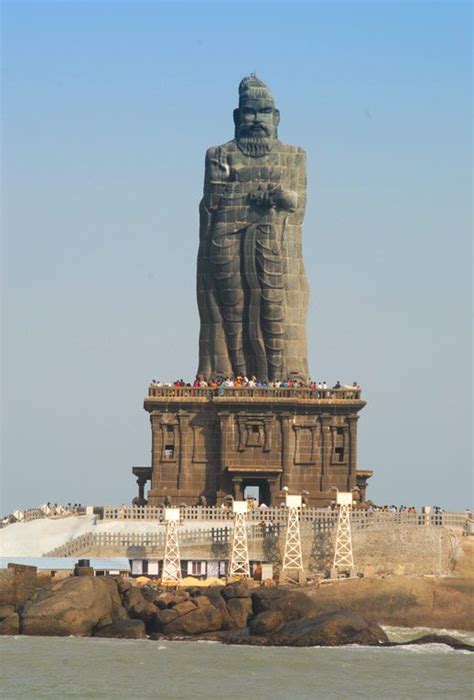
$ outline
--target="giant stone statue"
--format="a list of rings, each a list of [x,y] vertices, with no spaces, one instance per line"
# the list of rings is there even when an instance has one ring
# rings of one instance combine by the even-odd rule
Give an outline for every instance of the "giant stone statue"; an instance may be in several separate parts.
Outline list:
[[[256,376],[260,381],[276,381],[290,376],[306,379],[308,375],[306,331],[305,327],[309,292],[302,256],[302,228],[306,198],[306,177],[305,154],[301,148],[278,141],[277,132],[280,116],[269,88],[252,74],[240,82],[239,89],[239,107],[234,110],[235,138],[220,146],[209,148],[206,155],[204,193],[200,206],[200,239],[197,288],[201,323],[198,372],[206,378],[236,375]]]

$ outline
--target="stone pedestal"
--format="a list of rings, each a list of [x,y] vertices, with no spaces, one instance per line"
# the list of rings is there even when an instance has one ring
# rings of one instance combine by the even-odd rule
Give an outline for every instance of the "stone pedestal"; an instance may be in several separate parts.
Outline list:
[[[152,468],[135,468],[135,474],[140,477],[140,497],[143,498],[142,486],[143,478],[151,478],[151,487],[148,493],[148,505],[158,505],[168,497],[175,504],[196,504],[200,496],[205,496],[209,505],[219,504],[228,493],[238,500],[244,498],[246,487],[257,487],[260,501],[269,506],[281,504],[284,494],[283,487],[296,494],[306,491],[305,501],[308,506],[324,507],[334,500],[334,488],[345,491],[356,489],[357,468],[356,442],[357,414],[365,405],[358,390],[263,389],[231,388],[213,390],[184,387],[159,387],[151,385],[144,406],[150,415],[152,430]]]

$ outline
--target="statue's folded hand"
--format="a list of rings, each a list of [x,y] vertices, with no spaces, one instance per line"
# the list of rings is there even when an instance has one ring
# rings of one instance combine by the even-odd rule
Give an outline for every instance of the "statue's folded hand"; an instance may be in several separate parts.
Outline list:
[[[297,204],[297,194],[293,191],[284,189],[280,186],[276,186],[266,190],[259,188],[253,192],[249,193],[249,200],[254,204],[268,208],[281,209],[289,211],[295,211]]]
[[[290,211],[295,211],[297,206],[297,193],[291,190],[286,190],[280,186],[277,186],[268,191],[267,195],[270,201],[270,207]]]

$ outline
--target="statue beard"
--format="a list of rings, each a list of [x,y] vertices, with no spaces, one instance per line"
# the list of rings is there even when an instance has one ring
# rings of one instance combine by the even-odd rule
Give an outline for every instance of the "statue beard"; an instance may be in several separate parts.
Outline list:
[[[276,141],[276,136],[270,135],[268,131],[265,135],[256,135],[246,130],[240,129],[236,136],[236,142],[241,152],[245,155],[251,157],[261,157],[269,153]]]

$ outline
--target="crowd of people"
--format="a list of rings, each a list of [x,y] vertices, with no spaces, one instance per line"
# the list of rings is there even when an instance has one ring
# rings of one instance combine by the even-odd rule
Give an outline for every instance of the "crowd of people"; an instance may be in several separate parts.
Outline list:
[[[68,503],[64,505],[56,503],[48,502],[36,508],[16,509],[1,519],[0,524],[2,526],[19,522],[43,518],[50,518],[65,517],[73,515],[83,515],[86,511],[85,507],[80,503]]]
[[[378,512],[401,513],[416,513],[418,509],[414,506],[408,506],[402,505],[398,507],[395,505],[387,505],[379,506],[371,505],[370,508],[373,511]]]
[[[241,374],[236,376],[220,377],[213,377],[208,381],[201,375],[197,375],[193,383],[186,382],[182,379],[178,379],[173,382],[162,382],[156,379],[152,380],[151,385],[159,387],[172,387],[209,388],[215,389],[224,388],[296,388],[307,388],[315,390],[343,389],[350,390],[360,390],[360,385],[355,381],[351,384],[342,385],[339,380],[331,388],[325,380],[317,382],[311,379],[306,382],[298,378],[289,378],[269,382],[265,381],[261,381],[253,374],[249,378]]]

